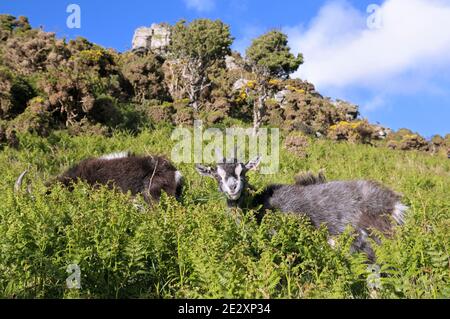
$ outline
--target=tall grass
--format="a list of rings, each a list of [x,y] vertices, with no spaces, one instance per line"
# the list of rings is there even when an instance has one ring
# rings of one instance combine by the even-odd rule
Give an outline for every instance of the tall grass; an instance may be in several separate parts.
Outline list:
[[[350,232],[340,236],[336,250],[329,247],[325,228],[314,229],[307,219],[280,213],[269,213],[259,225],[252,213],[228,212],[213,180],[198,177],[192,165],[184,164],[178,166],[185,177],[186,184],[181,204],[166,196],[152,209],[130,200],[129,196],[105,189],[93,190],[84,184],[79,184],[72,193],[56,185],[48,196],[43,183],[83,158],[126,149],[138,153],[171,154],[170,128],[161,128],[134,136],[118,132],[111,138],[96,136],[71,137],[63,132],[57,132],[45,139],[28,134],[21,136],[21,151],[6,148],[0,155],[0,296],[6,298],[200,298],[368,298],[374,294],[367,287],[368,270],[364,255],[349,254]],[[328,179],[375,179],[404,194],[404,201],[410,208],[405,225],[399,228],[394,238],[385,240],[376,248],[377,260],[383,274],[377,296],[381,298],[431,298],[450,297],[450,160],[414,152],[398,152],[361,145],[342,144],[319,140],[312,143],[306,159],[299,159],[282,149],[280,172],[274,176],[249,173],[250,183],[259,189],[271,182],[289,183],[298,171],[325,168]],[[14,181],[23,169],[30,169],[29,180],[33,188],[33,196],[12,193]],[[71,264],[79,265],[81,272],[81,289],[68,289],[66,285],[67,267]]]

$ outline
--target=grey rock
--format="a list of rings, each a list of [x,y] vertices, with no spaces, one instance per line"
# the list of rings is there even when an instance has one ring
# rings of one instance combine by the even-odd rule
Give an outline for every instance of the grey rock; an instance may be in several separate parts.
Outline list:
[[[374,137],[381,140],[386,139],[387,136],[391,133],[392,133],[392,130],[388,128],[386,128],[380,125],[374,125],[375,135]]]
[[[226,67],[229,71],[237,70],[241,69],[236,60],[233,56],[229,55],[225,57],[225,61]]]
[[[337,108],[343,109],[346,113],[346,119],[347,121],[351,121],[356,120],[359,114],[359,108],[357,105],[341,100],[337,99],[337,100],[331,103]]]
[[[165,55],[167,52],[170,44],[171,38],[171,31],[169,26],[165,24],[153,24],[149,27],[141,27],[136,30],[133,37],[132,43],[132,47],[133,51],[139,50],[143,48],[149,50],[154,53],[160,55]]]
[[[232,91],[239,91],[246,86],[249,81],[249,80],[242,78],[240,79],[238,79],[233,85]]]
[[[277,102],[279,104],[282,106],[285,104],[286,100],[287,93],[288,95],[290,91],[286,89],[279,91],[274,94],[274,98]]]
[[[133,37],[132,44],[132,49],[135,50],[142,48],[149,48],[151,44],[151,40],[152,32],[151,28],[143,27],[139,27],[141,28],[136,29]]]

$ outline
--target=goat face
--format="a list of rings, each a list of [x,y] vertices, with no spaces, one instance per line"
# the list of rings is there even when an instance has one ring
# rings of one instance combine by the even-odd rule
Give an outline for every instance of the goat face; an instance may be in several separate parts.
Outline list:
[[[196,166],[197,171],[203,176],[213,177],[217,180],[219,187],[219,191],[225,194],[229,200],[235,201],[239,200],[246,186],[246,173],[250,170],[254,169],[259,165],[261,158],[258,157],[245,164],[236,159],[228,160],[224,160],[217,164],[215,168],[205,166],[198,164]]]

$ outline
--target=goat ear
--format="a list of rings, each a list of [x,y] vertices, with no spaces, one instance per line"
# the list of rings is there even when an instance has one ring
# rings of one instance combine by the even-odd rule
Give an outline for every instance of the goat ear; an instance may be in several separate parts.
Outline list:
[[[214,170],[210,167],[204,166],[200,164],[196,164],[196,166],[195,166],[197,171],[200,175],[205,176],[213,177],[214,175]]]
[[[259,156],[250,161],[245,165],[246,170],[252,170],[256,169],[259,165],[261,161],[261,156]]]

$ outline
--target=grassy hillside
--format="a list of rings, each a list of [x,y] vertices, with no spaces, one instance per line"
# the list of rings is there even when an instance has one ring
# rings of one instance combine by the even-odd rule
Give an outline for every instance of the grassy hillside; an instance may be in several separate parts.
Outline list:
[[[17,150],[7,147],[0,154],[0,297],[9,298],[40,297],[82,297],[95,298],[116,297],[171,298],[176,297],[237,298],[316,298],[320,297],[365,298],[376,296],[380,298],[427,298],[450,297],[450,161],[424,153],[393,151],[381,148],[320,140],[311,140],[307,158],[299,158],[282,149],[280,174],[264,176],[255,172],[249,174],[250,182],[258,189],[271,182],[291,182],[293,175],[300,171],[325,168],[328,179],[349,179],[364,178],[377,180],[404,194],[404,202],[411,207],[405,226],[399,229],[394,239],[385,241],[376,250],[378,262],[384,275],[381,280],[382,288],[374,294],[368,291],[366,283],[369,272],[363,256],[348,254],[350,239],[348,234],[341,236],[336,250],[327,245],[325,229],[314,230],[306,219],[275,213],[266,216],[260,226],[256,223],[251,212],[245,215],[228,213],[214,181],[200,177],[191,165],[178,165],[187,180],[181,204],[165,197],[156,208],[141,210],[127,196],[104,189],[94,191],[81,184],[72,192],[55,187],[50,195],[45,194],[44,182],[83,158],[121,150],[129,150],[139,153],[159,153],[170,155],[171,146],[170,137],[171,129],[167,127],[152,131],[145,131],[136,136],[118,132],[109,138],[100,135],[71,137],[66,132],[54,132],[47,139],[26,133],[19,136],[21,147]],[[25,169],[30,169],[29,179],[33,188],[33,196],[13,193],[14,180]],[[81,271],[81,289],[66,289],[67,268],[68,264],[79,264]]]

